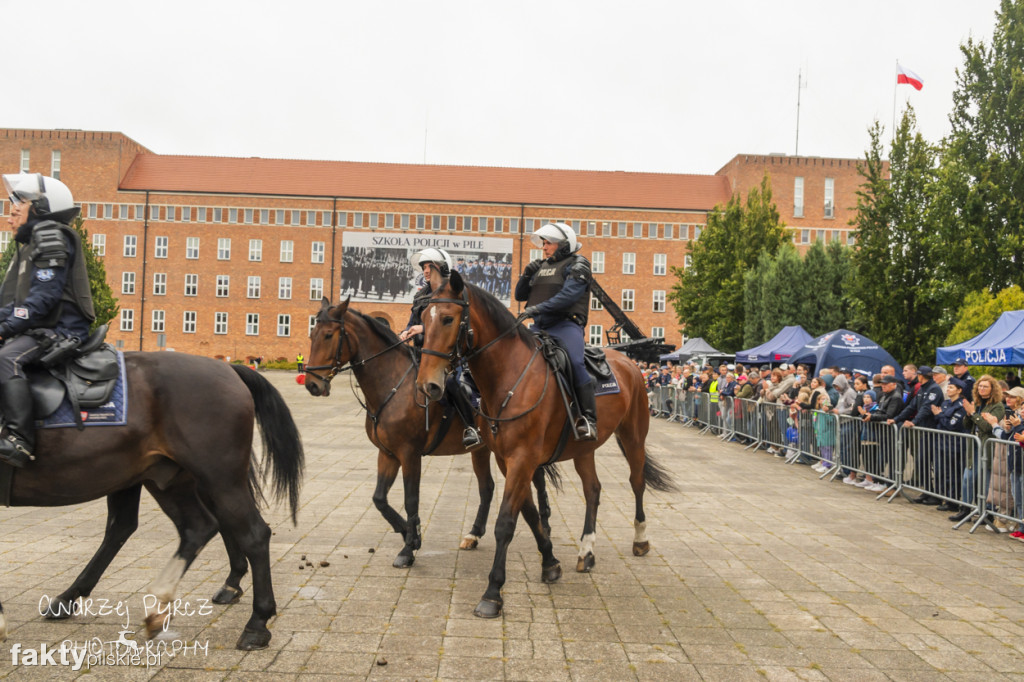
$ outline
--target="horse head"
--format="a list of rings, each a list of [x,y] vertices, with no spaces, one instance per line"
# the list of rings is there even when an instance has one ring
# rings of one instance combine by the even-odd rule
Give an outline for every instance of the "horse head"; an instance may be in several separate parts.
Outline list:
[[[311,345],[305,368],[305,387],[314,396],[328,396],[330,392],[330,383],[334,376],[351,360],[358,346],[346,333],[345,318],[349,305],[349,298],[335,306],[331,306],[330,300],[323,296],[320,310],[316,317],[316,324],[311,333]]]
[[[472,332],[469,325],[469,301],[465,285],[458,271],[453,271],[449,279],[430,298],[422,314],[423,334],[422,355],[416,381],[417,389],[425,394],[429,400],[436,401],[441,399],[447,377],[458,358],[468,350],[472,342]]]

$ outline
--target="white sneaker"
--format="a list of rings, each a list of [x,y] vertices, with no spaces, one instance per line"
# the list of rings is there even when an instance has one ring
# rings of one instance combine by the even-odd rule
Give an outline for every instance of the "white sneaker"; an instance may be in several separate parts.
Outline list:
[[[857,480],[855,475],[852,474],[847,477],[843,479],[843,483],[849,485],[857,485]]]
[[[777,454],[777,450],[774,446],[770,446],[767,450],[767,453],[774,455]]]
[[[875,483],[869,486],[864,489],[873,492],[882,492],[886,490],[888,486],[881,483]]]
[[[855,487],[867,488],[873,486],[874,482],[872,480],[864,479],[855,483]]]
[[[824,465],[820,462],[817,463],[811,466],[811,469],[820,473],[825,471],[825,469]]]

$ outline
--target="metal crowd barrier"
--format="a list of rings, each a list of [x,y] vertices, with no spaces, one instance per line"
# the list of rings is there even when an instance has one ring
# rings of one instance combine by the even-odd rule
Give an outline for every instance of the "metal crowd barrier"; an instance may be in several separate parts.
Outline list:
[[[885,490],[879,492],[878,499],[898,488],[901,478],[902,466],[899,428],[894,424],[889,424],[883,421],[865,421],[861,418],[844,415],[838,415],[838,447],[842,471],[837,473],[853,473],[862,475],[885,486]]]
[[[969,532],[974,532],[981,523],[993,519],[1000,519],[1008,526],[1005,530],[1024,528],[1024,449],[1016,442],[991,438],[983,444],[979,465],[964,470],[964,485],[968,485],[973,481],[980,515]]]
[[[984,458],[979,459],[981,444],[977,436],[920,427],[901,428],[900,454],[896,461],[904,463],[898,490],[909,489],[955,504],[972,507],[975,513],[979,510],[979,484],[963,486],[968,461],[984,481]],[[969,520],[969,516],[953,527],[958,528]],[[977,465],[983,467],[980,472]]]

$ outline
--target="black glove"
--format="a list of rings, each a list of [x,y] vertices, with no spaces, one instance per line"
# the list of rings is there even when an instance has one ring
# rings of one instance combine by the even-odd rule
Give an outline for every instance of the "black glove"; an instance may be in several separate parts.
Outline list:
[[[540,268],[543,262],[542,258],[532,261],[524,268],[521,277],[532,278]]]
[[[534,317],[538,314],[539,310],[538,311],[539,306],[529,306],[523,310],[522,315],[525,317]]]

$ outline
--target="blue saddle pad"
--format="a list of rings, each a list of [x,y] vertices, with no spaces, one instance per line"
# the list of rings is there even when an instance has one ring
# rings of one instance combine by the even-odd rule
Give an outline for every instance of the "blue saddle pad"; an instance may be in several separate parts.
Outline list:
[[[127,393],[125,365],[123,352],[117,350],[118,366],[118,375],[110,401],[98,407],[81,410],[81,415],[84,426],[121,426],[126,424],[127,418]],[[66,396],[58,409],[40,423],[37,422],[38,428],[64,428],[77,426],[73,409],[70,401]]]
[[[595,385],[595,396],[619,393],[620,391],[620,387],[613,373],[612,376],[608,379],[593,378]]]

